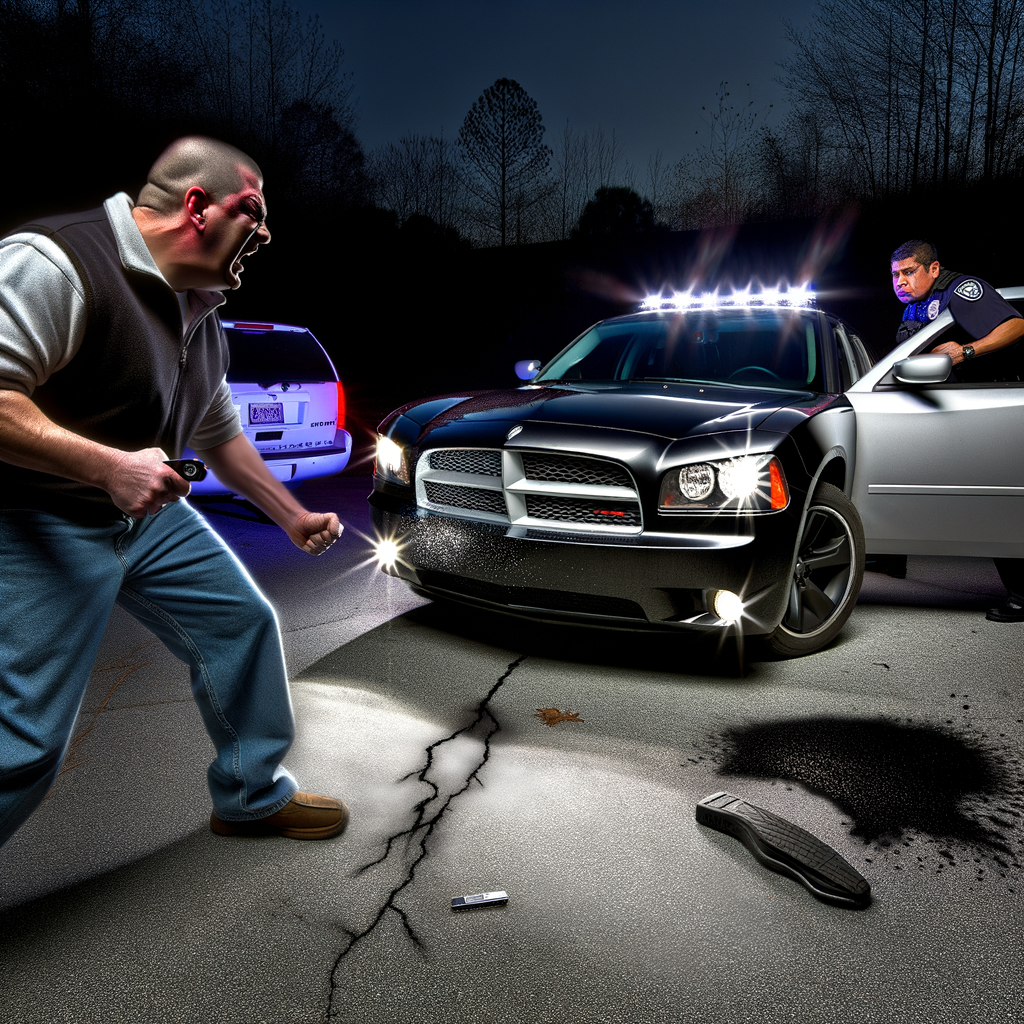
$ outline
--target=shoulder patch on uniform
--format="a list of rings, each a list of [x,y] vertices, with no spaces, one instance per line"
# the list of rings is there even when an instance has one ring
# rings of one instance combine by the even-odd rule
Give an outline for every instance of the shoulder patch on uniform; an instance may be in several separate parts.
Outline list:
[[[935,298],[929,304],[927,308],[927,313],[929,320],[934,320],[938,315],[940,308],[940,303],[939,299]]]
[[[977,279],[968,278],[960,282],[954,290],[954,294],[961,298],[972,302],[980,299],[983,294],[983,288],[981,284]]]

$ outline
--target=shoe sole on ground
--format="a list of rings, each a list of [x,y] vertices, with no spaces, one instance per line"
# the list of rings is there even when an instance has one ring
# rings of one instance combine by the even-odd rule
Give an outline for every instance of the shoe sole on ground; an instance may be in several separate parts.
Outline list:
[[[213,832],[222,836],[243,836],[252,837],[276,835],[299,840],[317,840],[330,838],[344,830],[348,823],[349,813],[347,806],[341,802],[342,817],[340,821],[317,828],[292,828],[271,823],[264,818],[246,822],[224,821],[211,812],[210,827]]]
[[[990,621],[1001,622],[1015,622],[1017,623],[1024,622],[1024,613],[1005,613],[999,608],[989,609],[986,615],[986,619]]]
[[[737,838],[768,868],[788,875],[802,884],[818,899],[842,906],[861,908],[870,903],[870,884],[840,854],[810,833],[779,816],[749,803],[730,793],[722,791],[704,798],[696,806],[696,819],[698,823]]]

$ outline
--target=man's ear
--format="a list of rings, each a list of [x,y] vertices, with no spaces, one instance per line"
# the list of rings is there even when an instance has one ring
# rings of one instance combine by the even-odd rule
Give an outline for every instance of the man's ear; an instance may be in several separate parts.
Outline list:
[[[209,197],[201,187],[194,186],[186,192],[184,203],[191,223],[200,232],[205,231],[207,208],[211,205]]]
[[[932,263],[928,269],[928,272],[931,277],[937,277],[940,271],[941,267],[940,262],[937,260]]]

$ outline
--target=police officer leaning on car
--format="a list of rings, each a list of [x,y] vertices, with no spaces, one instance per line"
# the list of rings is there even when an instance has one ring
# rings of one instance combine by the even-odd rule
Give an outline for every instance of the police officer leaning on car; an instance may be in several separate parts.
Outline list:
[[[950,341],[938,345],[931,351],[950,355],[954,367],[1007,348],[1024,335],[1024,319],[985,281],[944,268],[940,264],[935,247],[926,241],[916,239],[905,242],[891,254],[891,269],[894,292],[906,306],[897,336],[897,343],[903,342],[948,308],[954,320],[974,341],[966,344]],[[987,619],[1000,622],[1024,622],[1024,559],[996,558],[994,562],[1009,596],[1003,604],[988,611]]]

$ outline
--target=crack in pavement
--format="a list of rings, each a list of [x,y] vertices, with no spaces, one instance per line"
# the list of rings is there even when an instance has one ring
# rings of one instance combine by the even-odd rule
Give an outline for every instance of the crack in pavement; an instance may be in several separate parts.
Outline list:
[[[428,856],[427,841],[454,800],[469,789],[474,781],[483,786],[479,774],[489,759],[491,739],[501,728],[488,704],[505,682],[526,658],[525,654],[513,660],[478,705],[472,721],[448,736],[425,747],[426,759],[422,766],[399,779],[400,783],[415,777],[430,788],[431,793],[414,806],[415,817],[412,825],[388,837],[383,854],[357,869],[353,877],[358,877],[370,869],[387,861],[396,843],[403,837],[410,839],[420,831],[418,842],[419,852],[408,866],[403,880],[393,888],[369,925],[360,932],[345,931],[349,941],[338,953],[330,974],[330,985],[326,1021],[334,1019],[334,997],[337,986],[336,976],[342,961],[360,941],[373,933],[389,909],[398,915],[407,934],[417,947],[424,948],[404,910],[395,903],[398,895],[414,882],[416,867]],[[428,775],[434,763],[434,751],[463,734],[471,732],[486,719],[490,719],[483,738],[484,748],[480,760],[468,774],[461,788],[450,793],[443,803],[428,815],[426,809],[429,804],[440,798],[440,788]]]

